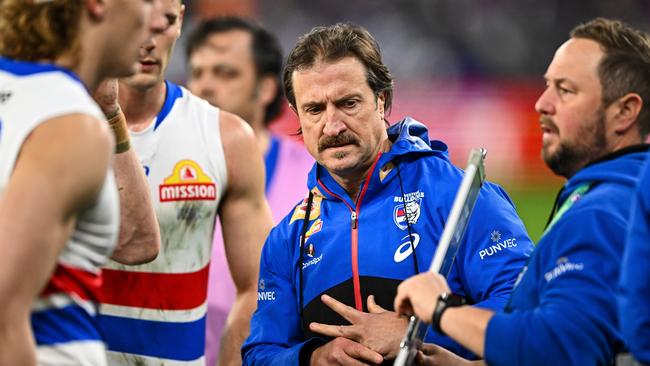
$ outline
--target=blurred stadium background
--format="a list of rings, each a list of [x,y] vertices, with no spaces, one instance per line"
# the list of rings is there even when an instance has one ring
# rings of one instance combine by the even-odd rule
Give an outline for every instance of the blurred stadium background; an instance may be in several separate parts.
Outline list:
[[[394,106],[389,119],[393,123],[408,115],[428,125],[431,131],[431,138],[446,141],[454,164],[464,166],[469,150],[474,147],[486,147],[489,151],[486,164],[488,179],[503,185],[513,199],[533,239],[537,241],[541,235],[556,193],[564,181],[547,170],[540,158],[541,139],[534,104],[544,85],[542,77],[555,49],[565,40],[571,28],[581,22],[600,16],[619,19],[648,32],[650,23],[650,0],[409,0],[320,0],[316,1],[280,0],[186,0],[187,12],[184,27],[185,35],[201,18],[230,14],[247,16],[258,20],[279,37],[286,54],[293,46],[298,37],[315,26],[349,21],[365,26],[377,39],[382,49],[384,61],[390,68],[396,81]],[[184,85],[186,73],[183,36],[177,45],[168,77]],[[294,133],[297,125],[295,117],[288,109],[271,127],[284,134]]]

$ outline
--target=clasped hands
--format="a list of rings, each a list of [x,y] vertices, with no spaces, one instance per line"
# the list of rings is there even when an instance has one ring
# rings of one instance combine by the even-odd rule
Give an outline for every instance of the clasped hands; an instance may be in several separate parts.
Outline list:
[[[405,333],[408,322],[407,318],[399,315],[406,314],[428,312],[428,306],[435,306],[435,301],[429,301],[432,294],[436,300],[438,293],[448,290],[445,279],[435,278],[437,283],[433,292],[431,287],[429,275],[423,275],[401,287],[403,292],[398,294],[395,303],[396,309],[400,309],[400,314],[384,309],[376,303],[373,295],[368,296],[367,303],[368,312],[363,312],[342,303],[327,295],[322,295],[321,300],[327,306],[347,320],[351,325],[332,325],[313,322],[309,324],[309,330],[335,339],[314,350],[311,356],[310,365],[375,365],[395,358],[399,349],[400,342]],[[438,346],[430,344],[424,344],[416,359],[417,364],[436,365],[462,364],[464,360],[452,353]],[[428,304],[423,308],[411,304],[411,298],[416,294],[427,294],[426,299],[413,299],[416,304]],[[424,319],[430,321],[430,316]]]
[[[322,302],[348,321],[351,325],[332,325],[313,322],[309,324],[309,330],[335,339],[315,350],[312,354],[311,365],[373,365],[395,357],[399,348],[399,344],[408,324],[407,318],[398,316],[395,312],[389,311],[376,304],[374,296],[370,295],[367,300],[368,313],[363,312],[342,303],[327,295],[321,295]]]

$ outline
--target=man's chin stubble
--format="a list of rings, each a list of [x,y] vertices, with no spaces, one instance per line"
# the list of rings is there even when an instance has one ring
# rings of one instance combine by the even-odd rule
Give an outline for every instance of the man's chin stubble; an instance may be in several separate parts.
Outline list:
[[[348,152],[339,151],[334,154],[334,158],[338,160],[344,159],[348,154],[346,153]]]

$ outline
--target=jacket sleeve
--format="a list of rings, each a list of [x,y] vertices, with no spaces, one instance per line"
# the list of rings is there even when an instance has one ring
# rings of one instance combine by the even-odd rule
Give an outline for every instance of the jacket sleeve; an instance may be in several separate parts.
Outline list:
[[[261,258],[257,308],[252,317],[250,325],[250,335],[242,347],[242,353],[243,365],[299,365],[300,351],[306,345],[312,346],[315,340],[305,340],[301,328],[297,297],[294,288],[293,275],[295,268],[292,251],[282,227],[278,226],[272,230],[263,248]],[[284,221],[281,225],[288,225]]]
[[[498,312],[504,310],[518,276],[525,265],[533,249],[533,244],[528,235],[524,226],[507,194],[497,185],[486,183],[480,193],[463,239],[459,247],[455,262],[447,279],[452,292],[465,296],[474,305]],[[431,330],[427,338],[427,342],[438,344],[462,356],[476,358],[473,354],[455,342]]]
[[[629,349],[637,360],[644,363],[650,363],[650,293],[650,262],[650,192],[647,187],[650,187],[650,165],[647,165],[644,174],[641,179],[636,197],[633,201],[622,264],[621,269],[619,307],[619,312],[622,334]]]
[[[537,276],[532,281],[537,288],[520,290],[534,292],[539,304],[530,310],[515,310],[509,313],[497,313],[488,323],[485,344],[485,359],[489,365],[520,365],[524,366],[561,365],[608,365],[614,356],[613,345],[620,344],[616,327],[615,287],[620,267],[622,240],[620,233],[624,231],[625,223],[618,217],[593,209],[579,210],[566,215],[540,243],[534,267],[529,267],[525,275]]]

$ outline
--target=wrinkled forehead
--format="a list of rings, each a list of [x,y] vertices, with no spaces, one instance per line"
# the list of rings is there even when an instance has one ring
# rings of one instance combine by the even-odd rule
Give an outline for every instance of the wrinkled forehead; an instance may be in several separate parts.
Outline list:
[[[293,71],[293,79],[298,75],[317,74],[315,75],[321,74],[326,77],[328,77],[334,74],[338,77],[348,79],[353,78],[366,80],[366,66],[357,58],[351,55],[333,59],[328,59],[321,57],[315,58],[313,62],[297,68]]]
[[[331,100],[335,100],[342,96],[350,94],[364,94],[371,92],[366,80],[365,69],[362,63],[355,58],[351,57],[347,57],[340,60],[331,62],[322,60],[315,63],[310,67],[305,67],[294,71],[292,76],[297,105],[305,102]]]

